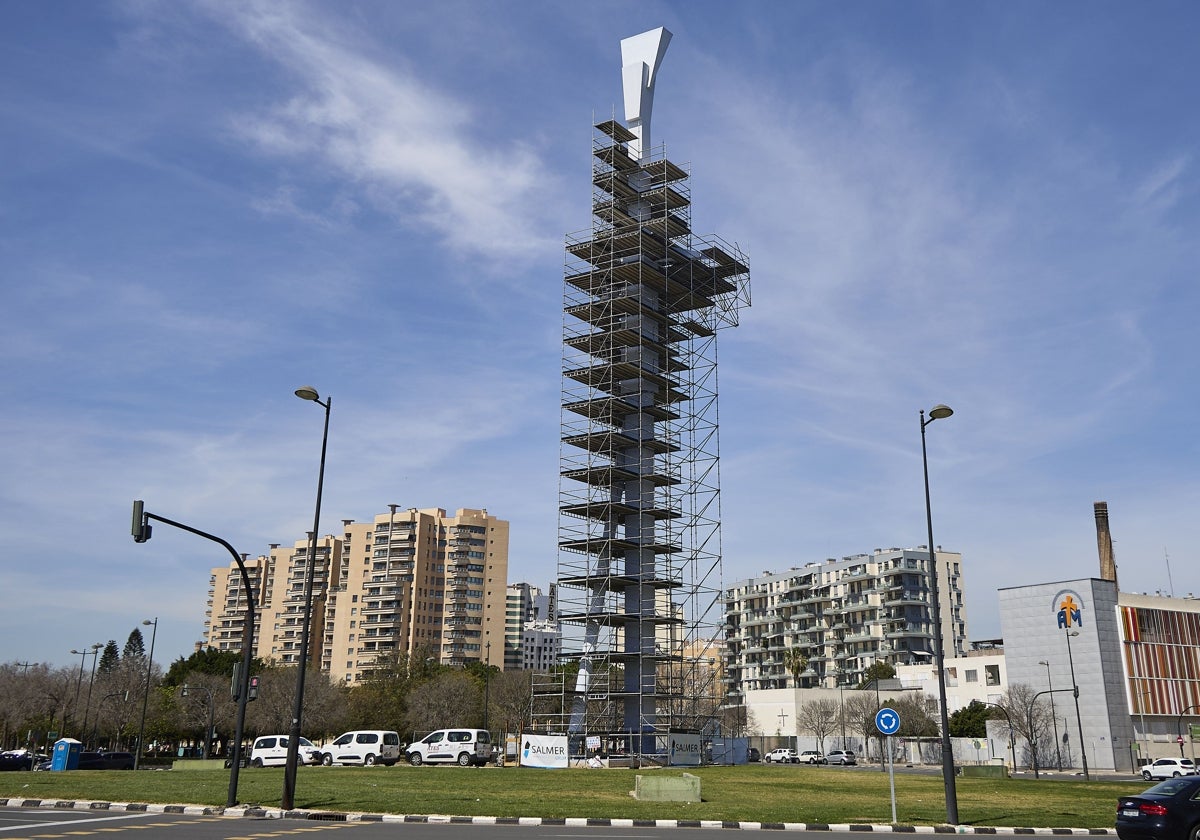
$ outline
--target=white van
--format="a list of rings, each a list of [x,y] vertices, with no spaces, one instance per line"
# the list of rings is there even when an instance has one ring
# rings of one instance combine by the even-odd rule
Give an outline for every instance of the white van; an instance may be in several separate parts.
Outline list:
[[[253,744],[250,757],[250,765],[254,767],[260,767],[286,764],[287,751],[289,740],[289,735],[270,735],[257,738]],[[304,764],[317,764],[319,754],[317,749],[308,739],[301,737],[297,751],[299,763]]]
[[[399,760],[401,743],[397,731],[361,730],[344,733],[329,744],[321,748],[319,761],[326,766],[337,764],[358,764],[370,766],[380,763],[391,767]]]
[[[455,763],[461,766],[483,766],[493,757],[493,747],[488,730],[458,728],[437,730],[419,741],[411,744],[407,747],[408,762],[416,767],[424,763]]]

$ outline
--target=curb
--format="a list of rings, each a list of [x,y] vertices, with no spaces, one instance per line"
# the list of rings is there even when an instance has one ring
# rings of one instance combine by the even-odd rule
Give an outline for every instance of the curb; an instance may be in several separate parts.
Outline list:
[[[958,826],[942,825],[791,823],[703,820],[653,820],[606,818],[564,818],[413,815],[297,810],[284,810],[251,805],[231,807],[108,802],[77,800],[45,800],[9,798],[0,800],[0,807],[14,807],[77,810],[153,813],[284,819],[305,819],[314,821],[539,826],[583,828],[705,828],[720,829],[928,834],[1070,836],[1116,836],[1116,829]]]

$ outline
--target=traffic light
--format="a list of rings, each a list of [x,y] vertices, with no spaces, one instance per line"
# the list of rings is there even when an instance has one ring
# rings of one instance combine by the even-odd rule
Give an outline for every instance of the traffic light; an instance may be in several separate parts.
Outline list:
[[[142,543],[148,541],[151,537],[152,529],[147,520],[144,514],[144,502],[136,499],[133,503],[133,511],[131,532],[136,543]]]
[[[249,683],[248,700],[251,701],[256,700],[258,693],[259,677],[255,676],[251,676]]]

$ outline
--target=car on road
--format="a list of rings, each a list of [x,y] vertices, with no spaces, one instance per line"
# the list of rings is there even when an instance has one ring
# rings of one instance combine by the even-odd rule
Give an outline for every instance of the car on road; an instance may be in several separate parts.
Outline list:
[[[89,752],[79,752],[78,763],[75,769],[82,770],[134,770],[134,755],[127,752]],[[53,758],[47,758],[38,763],[33,769],[41,771],[50,771],[53,765]]]
[[[820,751],[814,750],[805,750],[800,753],[798,757],[799,763],[814,765],[827,763],[825,757]]]
[[[290,735],[262,735],[254,741],[250,756],[250,767],[278,766],[285,766],[290,739]],[[299,763],[308,765],[321,763],[321,753],[308,739],[301,737],[298,742],[297,753]]]
[[[762,757],[760,751],[756,748],[748,746],[746,755],[747,759],[747,762],[752,763],[760,762]]]
[[[824,756],[825,763],[841,765],[856,765],[856,757],[852,750],[832,750]]]
[[[33,769],[38,763],[48,760],[48,756],[32,754],[25,750],[12,750],[0,753],[0,771],[28,771]]]
[[[409,763],[414,766],[430,763],[454,763],[460,766],[484,766],[493,756],[494,750],[489,730],[460,728],[438,730],[411,744],[406,749]]]
[[[776,748],[767,753],[763,760],[766,763],[798,763],[798,757],[795,749],[783,748]]]
[[[368,766],[379,764],[392,766],[399,760],[401,753],[401,744],[398,733],[394,731],[372,730],[358,730],[344,733],[319,751],[319,761],[327,766],[338,764],[357,764]]]
[[[133,754],[128,752],[81,752],[78,769],[85,770],[133,770],[135,759]]]
[[[1164,779],[1197,774],[1196,768],[1191,759],[1183,758],[1160,758],[1149,764],[1143,765],[1138,769],[1144,780]]]
[[[1115,827],[1120,840],[1192,840],[1200,835],[1200,776],[1171,777],[1134,796],[1118,797]]]

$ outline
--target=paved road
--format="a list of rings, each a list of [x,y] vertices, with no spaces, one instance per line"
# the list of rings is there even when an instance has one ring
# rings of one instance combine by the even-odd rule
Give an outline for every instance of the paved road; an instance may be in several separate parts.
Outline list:
[[[380,822],[336,822],[301,819],[146,813],[120,813],[58,809],[10,808],[0,810],[0,840],[45,840],[86,837],[125,840],[262,840],[269,838],[306,838],[310,840],[393,840],[401,834],[408,840],[489,840],[501,831],[505,840],[714,840],[714,829],[649,826],[633,827],[553,825],[473,824],[458,822],[404,823]],[[819,834],[827,838],[831,832],[788,831],[788,837]]]

